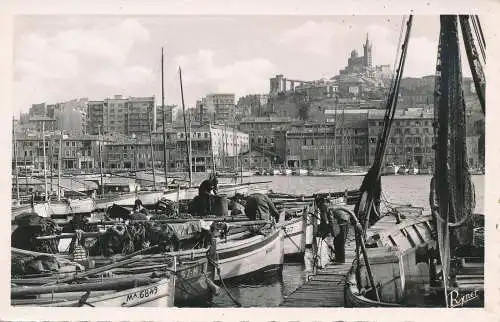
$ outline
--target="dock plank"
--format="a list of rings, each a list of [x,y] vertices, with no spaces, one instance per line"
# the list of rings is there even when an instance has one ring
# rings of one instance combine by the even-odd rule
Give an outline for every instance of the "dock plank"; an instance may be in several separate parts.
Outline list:
[[[344,288],[347,274],[355,257],[355,241],[351,239],[346,242],[346,263],[341,265],[330,263],[326,265],[323,269],[317,271],[315,274],[310,276],[307,282],[306,282],[292,293],[284,298],[283,302],[279,305],[282,307],[306,307],[310,308],[319,307],[344,307]]]

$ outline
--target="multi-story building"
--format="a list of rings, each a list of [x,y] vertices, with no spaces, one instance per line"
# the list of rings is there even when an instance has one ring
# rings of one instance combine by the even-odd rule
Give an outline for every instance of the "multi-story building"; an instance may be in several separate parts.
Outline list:
[[[209,120],[215,123],[222,124],[227,124],[227,122],[234,122],[235,114],[235,95],[228,93],[212,93],[204,97],[201,101],[201,103],[197,103],[197,110],[201,111],[201,120]]]
[[[250,116],[254,116],[258,117],[263,116],[267,109],[267,105],[269,96],[265,94],[250,94],[252,95],[247,95],[239,98],[235,110],[235,115],[237,119],[241,119],[241,118]]]
[[[57,123],[57,130],[61,130],[66,133],[83,134],[87,133],[87,125],[88,117],[87,119],[88,107],[88,99],[84,98],[76,99],[51,105],[47,105],[47,111],[48,115],[54,117]]]
[[[116,95],[112,98],[107,98],[102,101],[90,101],[87,103],[88,107],[87,117],[88,131],[91,134],[98,134],[99,130],[103,133],[129,135],[136,134],[149,133],[155,124],[156,112],[154,108],[154,97],[133,97],[125,98],[120,95]]]
[[[274,150],[274,129],[278,127],[286,127],[291,125],[294,119],[290,117],[285,117],[269,116],[267,117],[244,117],[239,124],[239,128],[243,133],[248,133],[250,141],[250,146],[252,150],[257,149],[270,150]]]
[[[234,166],[236,156],[248,152],[249,148],[248,134],[243,133],[235,129],[214,125],[202,125],[192,124],[187,140],[184,131],[183,125],[176,125],[166,128],[167,156],[167,165],[170,171],[187,171],[187,148],[190,140],[193,171],[205,171],[212,166],[212,153],[215,158],[216,167],[226,166],[224,167]],[[135,168],[140,169],[151,168],[154,160],[154,165],[158,168],[163,167],[164,156],[163,151],[163,130],[160,126],[152,136],[153,148],[153,153],[151,153],[151,145],[148,137],[124,138],[106,145],[107,150],[105,163],[111,168]]]
[[[40,103],[38,104],[32,104],[32,105],[29,110],[29,116],[36,116],[43,117],[48,116],[47,114],[47,110],[46,103]]]
[[[165,115],[163,113],[163,109],[161,105],[160,105],[156,107],[156,125],[155,129],[159,127],[163,126],[163,118],[165,117],[165,124],[171,124],[176,122],[178,115],[178,113],[179,109],[177,105],[165,105]]]
[[[104,107],[104,101],[88,101],[87,120],[88,127],[87,130],[89,134],[96,135],[103,132],[105,123],[104,122],[104,117],[107,112]],[[106,118],[107,121],[107,115]]]
[[[122,95],[114,95],[114,98],[105,98],[103,108],[103,132],[111,134],[112,133],[126,134],[128,118],[128,109],[127,105],[128,99],[123,97]]]
[[[75,135],[69,136],[64,134],[62,135],[53,133],[45,135],[45,152],[43,146],[43,137],[40,133],[29,135],[24,135],[16,138],[17,154],[17,166],[32,165],[36,168],[40,169],[44,169],[44,152],[45,154],[45,163],[48,169],[58,170],[59,156],[61,159],[61,170],[74,169],[92,169],[98,167],[98,151],[99,142],[106,142],[110,140],[106,138],[99,140],[98,136],[85,135]],[[59,150],[62,145],[61,153]]]
[[[56,120],[57,119],[46,116],[40,116],[34,115],[36,116],[30,116],[27,123],[26,124],[26,128],[31,132],[42,132],[43,130],[47,132],[51,132],[56,130],[57,128]]]
[[[150,133],[152,130],[157,128],[156,123],[157,114],[155,107],[155,100],[154,96],[150,97],[131,97],[126,100],[125,105],[126,110],[125,119],[125,129],[124,134],[129,135],[146,133]]]
[[[306,122],[302,124],[296,124],[287,128],[280,128],[275,130],[275,149],[284,165],[290,167],[323,168],[332,168],[354,166],[366,166],[368,163],[368,145],[367,114],[366,110],[359,113],[347,113],[337,119],[328,119],[323,122]]]
[[[415,166],[428,169],[433,168],[434,156],[434,151],[432,148],[434,141],[434,136],[432,124],[434,118],[433,111],[429,109],[413,108],[407,108],[396,112],[384,159],[386,164],[393,163],[400,165]],[[377,143],[383,127],[385,111],[381,110],[370,110],[368,114],[369,154],[369,162],[372,163],[375,156]]]

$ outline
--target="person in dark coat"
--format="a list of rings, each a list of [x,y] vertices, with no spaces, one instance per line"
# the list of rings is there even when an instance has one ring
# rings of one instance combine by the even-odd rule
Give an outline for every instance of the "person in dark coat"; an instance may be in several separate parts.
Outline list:
[[[130,215],[130,219],[133,220],[148,220],[148,213],[146,209],[144,207],[141,200],[140,199],[136,199],[138,200],[135,200],[135,204],[132,211]]]
[[[331,241],[329,238],[333,237],[333,251],[335,254],[335,263],[341,264],[345,262],[345,244],[347,237],[349,227],[350,217],[349,213],[340,207],[331,206],[326,198],[322,196],[318,196],[315,201],[317,206],[320,211],[320,217],[319,236],[326,241],[329,247],[331,247]]]
[[[199,192],[197,196],[193,199],[189,205],[189,213],[193,216],[197,217],[201,217],[209,215],[212,213],[212,198],[211,196],[214,190],[214,182],[208,179],[202,182],[199,187]]]
[[[280,215],[274,204],[268,196],[264,194],[259,193],[255,193],[250,195],[246,198],[245,207],[245,213],[247,217],[251,220],[270,220],[273,218],[277,222],[279,221]]]

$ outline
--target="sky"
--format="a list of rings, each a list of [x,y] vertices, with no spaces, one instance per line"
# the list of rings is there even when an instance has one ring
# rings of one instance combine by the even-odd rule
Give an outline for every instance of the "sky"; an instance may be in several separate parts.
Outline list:
[[[401,25],[403,16],[199,16],[179,15],[175,16],[47,15],[16,16],[14,23],[13,108],[15,114],[28,111],[31,104],[45,102],[49,104],[81,97],[98,100],[118,94],[126,96],[155,96],[157,103],[161,103],[161,47],[165,50],[165,104],[181,104],[178,67],[182,68],[183,85],[186,107],[194,106],[196,100],[211,92],[224,92],[235,93],[237,97],[254,93],[269,93],[269,78],[281,73],[289,79],[311,80],[334,76],[346,65],[350,52],[355,48],[361,56],[367,32],[373,45],[373,64],[394,64]],[[407,78],[434,74],[439,26],[439,16],[415,16],[404,74]]]

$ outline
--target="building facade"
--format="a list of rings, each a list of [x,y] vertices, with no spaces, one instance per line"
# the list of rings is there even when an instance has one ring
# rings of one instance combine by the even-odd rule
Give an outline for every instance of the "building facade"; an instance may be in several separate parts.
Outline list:
[[[250,94],[252,95],[247,95],[239,98],[235,110],[235,115],[238,120],[244,117],[254,116],[258,117],[263,116],[267,109],[267,105],[269,97],[265,94]]]
[[[250,146],[251,150],[257,149],[261,149],[270,151],[274,149],[274,129],[278,127],[287,127],[291,125],[294,119],[290,117],[283,117],[270,116],[266,117],[245,117],[240,121],[239,126],[240,131],[249,134]]]
[[[88,101],[87,106],[88,106],[87,113],[87,132],[92,135],[97,135],[103,132],[105,123],[104,122],[104,116],[106,112],[104,105],[104,101]]]
[[[155,99],[153,95],[152,97],[129,97],[125,103],[126,112],[125,117],[125,128],[124,135],[139,135],[145,133],[149,133],[157,128],[156,123],[157,113],[155,108]]]
[[[243,133],[235,129],[221,126],[213,126],[193,124],[187,138],[186,138],[183,125],[176,125],[166,128],[167,168],[171,171],[187,171],[187,147],[191,146],[192,166],[194,172],[203,172],[212,167],[212,154],[217,167],[231,167],[235,165],[236,156],[248,152],[249,148],[248,134]],[[163,146],[163,128],[159,128],[152,136],[153,151],[148,137],[144,136],[135,139],[129,138],[120,139],[106,145],[106,164],[113,169],[142,169],[151,168],[154,162],[155,168],[163,168],[164,153]]]
[[[99,158],[98,154],[100,145],[110,141],[106,138],[99,140],[98,136],[86,135],[64,135],[54,133],[45,135],[45,152],[43,145],[43,137],[39,132],[38,134],[26,135],[20,136],[16,138],[17,163],[19,167],[25,166],[33,166],[37,169],[44,169],[44,163],[49,170],[57,171],[60,158],[61,164],[61,170],[76,170],[74,169],[89,170],[98,168],[99,164],[98,162]]]
[[[290,127],[277,129],[275,131],[275,150],[284,166],[293,168],[296,167],[322,169],[343,168],[353,166],[368,166],[368,145],[367,112],[343,115],[343,119],[331,120],[313,123],[307,122],[300,125],[296,124]]]
[[[420,169],[431,169],[434,165],[434,151],[432,147],[434,143],[434,136],[432,123],[434,119],[433,111],[428,109],[414,108],[407,108],[401,111],[396,111],[392,128],[384,159],[386,164],[393,163],[399,165],[416,166]],[[385,111],[381,110],[370,110],[368,114],[369,150],[369,162],[372,163],[375,156],[377,143],[382,130],[384,119]]]
[[[155,130],[158,128],[163,126],[163,117],[165,117],[165,124],[171,124],[175,123],[178,117],[179,107],[176,105],[165,105],[165,116],[163,113],[163,107],[159,104],[156,108],[156,123]]]
[[[197,102],[197,111],[201,115],[197,118],[206,121],[210,121],[216,124],[227,124],[227,122],[234,123],[235,117],[235,94],[227,93],[212,93],[202,98],[201,102]]]

